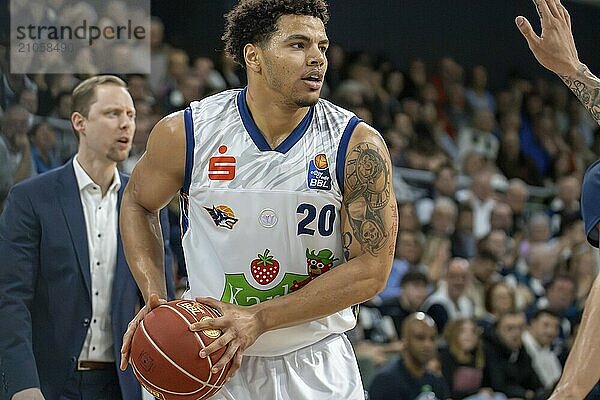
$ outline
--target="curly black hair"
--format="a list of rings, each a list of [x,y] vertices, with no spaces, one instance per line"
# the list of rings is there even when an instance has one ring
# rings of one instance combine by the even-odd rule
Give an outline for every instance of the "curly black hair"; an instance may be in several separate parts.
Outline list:
[[[311,16],[321,19],[325,25],[329,18],[326,0],[242,0],[229,12],[225,15],[226,23],[222,39],[225,44],[225,52],[236,62],[245,67],[243,51],[244,46],[249,43],[260,45],[268,41],[276,31],[278,18],[283,15],[304,15]]]

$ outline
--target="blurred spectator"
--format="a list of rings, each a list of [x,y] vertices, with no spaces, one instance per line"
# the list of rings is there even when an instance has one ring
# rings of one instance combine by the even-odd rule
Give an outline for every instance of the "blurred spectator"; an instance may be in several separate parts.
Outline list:
[[[172,50],[170,46],[164,42],[164,26],[159,17],[153,16],[150,22],[151,71],[152,72],[149,76],[149,83],[153,93],[156,93],[160,98],[167,92],[168,70],[169,54]]]
[[[509,185],[507,190],[505,200],[510,207],[513,215],[513,235],[516,239],[520,239],[526,227],[527,207],[527,201],[529,197],[529,190],[526,184],[520,179],[514,178],[509,180]]]
[[[533,316],[538,310],[547,309],[553,312],[560,317],[559,334],[552,346],[552,350],[560,357],[563,362],[566,358],[567,346],[567,339],[571,336],[574,322],[578,321],[580,317],[573,308],[570,308],[575,299],[576,287],[576,283],[573,278],[568,275],[555,275],[545,288],[545,296],[541,297],[532,305],[527,310],[527,316]]]
[[[491,230],[498,229],[504,231],[508,235],[512,235],[513,231],[513,215],[511,207],[507,203],[501,202],[497,202],[494,206],[491,213],[490,218],[490,222]]]
[[[10,188],[16,183],[35,175],[35,167],[32,156],[29,139],[27,133],[31,124],[31,117],[28,111],[24,107],[17,105],[9,107],[4,115],[0,137],[0,179],[0,208],[6,197]]]
[[[385,289],[378,295],[379,299],[384,300],[398,296],[401,292],[401,279],[408,271],[412,271],[422,269],[420,262],[423,248],[423,236],[421,232],[417,231],[403,230],[399,230],[397,237],[397,244],[395,256]]]
[[[402,327],[402,341],[403,345],[400,358],[389,364],[377,373],[372,382],[369,389],[369,400],[395,400],[399,399],[432,400],[438,399],[443,400],[449,398],[449,391],[446,383],[443,378],[427,371],[426,367],[436,355],[436,339],[437,331],[434,321],[424,313],[416,313],[407,317]]]
[[[412,202],[400,202],[398,204],[399,222],[398,230],[419,231],[421,230],[421,225],[418,218],[417,213],[415,206]]]
[[[474,314],[474,307],[472,302],[465,294],[466,289],[470,278],[469,263],[467,260],[460,258],[453,258],[447,264],[444,279],[440,284],[437,290],[425,300],[422,309],[433,318],[440,330],[444,330],[447,322],[460,318],[472,318]]]
[[[528,399],[546,399],[543,386],[533,368],[531,359],[523,347],[522,337],[526,324],[525,315],[521,312],[512,312],[501,315],[495,325],[495,329],[486,338],[484,347],[486,362],[494,368],[489,368],[491,388],[495,391],[503,393],[509,398]]]
[[[465,127],[459,131],[457,143],[459,151],[458,158],[462,160],[466,154],[473,152],[480,154],[486,159],[495,162],[498,156],[499,142],[498,138],[492,133],[495,125],[495,121],[494,114],[490,111],[486,109],[481,109],[476,111],[473,115],[471,126]]]
[[[476,318],[481,318],[486,314],[485,307],[485,294],[488,287],[501,279],[500,275],[496,272],[497,262],[496,256],[488,250],[484,249],[479,251],[475,258],[471,262],[472,279],[467,290],[467,295],[475,305],[474,313]]]
[[[502,400],[507,398],[502,394],[493,392],[489,386],[487,369],[494,368],[486,363],[480,329],[472,320],[465,318],[459,318],[448,323],[443,334],[447,345],[440,349],[440,358],[443,375],[450,389],[452,399],[485,400]]]
[[[490,229],[490,219],[491,213],[495,205],[494,194],[491,182],[493,174],[488,170],[479,170],[473,178],[469,190],[463,190],[458,192],[456,197],[460,203],[464,202],[470,204],[473,210],[473,231],[475,238],[479,239],[487,234]]]
[[[558,381],[562,372],[562,366],[556,354],[551,350],[551,346],[558,335],[560,317],[547,309],[539,309],[530,319],[528,329],[523,332],[522,339],[525,348],[532,361],[533,368],[540,379],[545,389],[550,391]]]
[[[31,145],[31,151],[34,164],[37,173],[42,173],[50,170],[62,165],[57,155],[56,142],[56,136],[54,130],[50,124],[44,121],[33,126],[28,133]]]
[[[444,162],[435,169],[433,171],[433,181],[426,196],[417,201],[416,206],[418,216],[421,224],[424,225],[428,224],[430,221],[434,206],[434,201],[440,197],[444,197],[454,199],[456,188],[456,171],[450,162]]]
[[[516,303],[515,292],[512,287],[508,285],[505,281],[501,280],[490,285],[488,289],[486,290],[484,299],[485,313],[477,322],[480,327],[481,327],[487,332],[493,327],[500,316],[504,314],[516,311]]]
[[[432,212],[428,222],[424,228],[425,233],[429,235],[435,235],[448,238],[454,233],[457,219],[458,208],[456,203],[448,197],[438,197],[434,202]]]
[[[476,240],[473,234],[473,208],[468,204],[464,203],[458,205],[458,213],[456,227],[455,231],[451,238],[452,245],[451,246],[451,250],[452,256],[470,259],[476,255]]]
[[[581,181],[577,176],[571,175],[560,177],[556,182],[557,194],[552,200],[549,207],[549,213],[551,217],[551,232],[554,236],[559,233],[561,226],[561,220],[563,215],[569,213],[578,213],[580,209],[580,205],[579,201],[581,193]]]
[[[428,281],[427,277],[424,273],[415,271],[408,271],[402,278],[400,283],[401,291],[398,296],[386,299],[378,307],[382,315],[391,317],[399,337],[400,336],[402,324],[405,318],[412,313],[420,310],[428,294]]]
[[[568,272],[575,278],[577,289],[575,298],[578,311],[581,312],[598,273],[598,269],[596,261],[596,255],[590,247],[586,246],[578,249],[574,253],[569,260],[569,268]]]
[[[494,96],[487,90],[488,80],[487,69],[481,65],[476,65],[471,71],[471,79],[470,86],[465,91],[465,96],[469,108],[475,112],[482,110],[486,110],[492,113],[495,113],[496,106]]]
[[[444,272],[444,270],[451,256],[450,250],[451,244],[449,237],[432,234],[427,237],[420,262],[420,270],[426,273],[429,281],[434,287],[436,287]]]
[[[514,131],[506,131],[502,133],[497,162],[498,167],[508,179],[513,179],[517,178],[522,180],[531,185],[535,185],[539,186],[543,185],[543,179],[534,163],[532,159],[521,151],[520,139],[518,133]]]

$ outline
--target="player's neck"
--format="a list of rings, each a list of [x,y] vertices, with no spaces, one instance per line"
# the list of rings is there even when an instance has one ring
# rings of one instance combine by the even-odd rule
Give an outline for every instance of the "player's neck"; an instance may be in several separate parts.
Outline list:
[[[246,100],[248,108],[255,123],[260,130],[271,147],[275,148],[286,139],[306,115],[310,107],[304,107],[300,108],[281,102],[269,94],[257,90],[253,90],[249,87],[246,94]]]

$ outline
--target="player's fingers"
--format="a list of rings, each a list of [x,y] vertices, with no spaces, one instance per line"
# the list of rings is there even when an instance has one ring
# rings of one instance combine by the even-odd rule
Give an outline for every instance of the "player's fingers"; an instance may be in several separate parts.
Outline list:
[[[214,341],[199,352],[200,357],[204,358],[223,347],[227,346],[228,343],[234,339],[234,334],[227,332]]]
[[[545,1],[553,17],[557,18],[561,18],[562,17],[562,13],[558,10],[560,5],[558,0],[542,0]]]
[[[223,312],[223,307],[224,303],[213,298],[209,297],[197,297],[196,296],[195,301],[208,305],[217,310],[222,314]]]
[[[157,307],[162,304],[163,304],[167,303],[165,299],[160,299],[156,293],[152,293],[149,297],[148,301],[149,309],[151,310]]]
[[[515,20],[517,26],[520,31],[527,41],[530,48],[536,46],[541,39],[534,31],[530,23],[526,18],[522,16],[518,16]]]
[[[238,352],[239,347],[240,346],[231,344],[227,349],[225,353],[221,356],[217,363],[212,367],[211,372],[213,373],[217,373],[222,369],[223,369],[228,362],[233,359],[237,352]],[[236,369],[240,367],[238,365]],[[232,363],[232,367],[233,369],[233,365]]]
[[[571,20],[570,15],[565,7],[561,4],[560,7],[560,9],[562,13],[564,21],[566,22],[570,30],[571,28]]]
[[[226,377],[226,381],[229,381],[233,375],[239,368],[241,365],[243,358],[243,354],[241,351],[237,351],[232,361],[231,366]]]
[[[189,325],[189,329],[196,332],[211,329],[222,329],[227,327],[227,321],[222,317],[216,318],[204,317],[201,321],[196,322]]]

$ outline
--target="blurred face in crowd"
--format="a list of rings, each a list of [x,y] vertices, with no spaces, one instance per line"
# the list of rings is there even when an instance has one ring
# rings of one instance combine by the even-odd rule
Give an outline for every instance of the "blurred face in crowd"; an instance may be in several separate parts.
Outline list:
[[[405,283],[402,287],[402,292],[401,297],[405,306],[407,306],[411,312],[417,311],[421,306],[424,302],[428,295],[428,291],[426,283],[421,281],[413,281]]]
[[[439,204],[441,205],[436,205],[432,213],[431,220],[431,224],[432,232],[441,235],[441,236],[450,235],[454,232],[455,228],[456,218],[456,207],[452,205],[448,204]]]
[[[525,209],[526,202],[528,197],[528,192],[527,188],[524,183],[517,181],[511,181],[509,185],[507,192],[506,201],[509,205],[513,213],[522,213]]]
[[[461,349],[465,352],[470,352],[474,350],[478,345],[480,336],[479,329],[473,321],[469,320],[465,320],[462,324],[459,331],[458,336],[458,343]]]
[[[550,237],[551,232],[549,219],[544,215],[539,214],[531,219],[529,225],[529,240],[532,242],[543,242],[547,241]]]
[[[559,318],[547,313],[542,313],[535,319],[531,323],[529,330],[534,339],[543,347],[549,347],[559,334]]]
[[[503,284],[498,284],[491,288],[492,292],[490,293],[492,310],[489,310],[495,315],[500,315],[510,311],[514,309],[514,299],[513,294],[511,290],[506,284],[502,283]]]
[[[399,231],[405,230],[412,231],[416,231],[421,229],[420,224],[416,213],[415,206],[411,203],[400,203],[398,213],[399,211]]]
[[[513,223],[513,216],[512,211],[509,205],[502,202],[497,203],[492,211],[490,219],[491,227],[493,229],[500,229],[507,233],[511,231]]]
[[[4,134],[10,143],[14,145],[17,136],[25,136],[29,126],[29,115],[27,111],[23,108],[19,107],[15,107],[8,110],[4,116],[4,120],[2,125]]]
[[[436,353],[436,346],[435,342],[437,333],[435,325],[431,318],[422,313],[417,313],[415,317],[409,316],[405,322],[403,329],[404,355],[409,357],[416,366],[422,368],[426,366],[429,361],[433,359]]]
[[[455,175],[453,170],[449,168],[443,168],[438,174],[434,183],[436,191],[441,195],[452,198],[454,197],[456,187],[455,180]]]
[[[574,300],[575,294],[575,286],[574,282],[568,279],[561,278],[557,278],[547,290],[546,295],[548,299],[548,307],[556,312],[562,313],[571,305]]]
[[[566,208],[570,209],[574,207],[578,207],[580,198],[581,190],[581,186],[578,179],[573,176],[567,176],[560,179],[558,183],[558,196],[564,203]]]
[[[51,151],[54,146],[56,142],[56,136],[53,128],[47,123],[43,123],[39,125],[31,138],[32,143],[40,153],[45,154]]]
[[[479,281],[484,282],[488,282],[489,280],[496,270],[496,265],[493,260],[485,258],[475,257],[472,262],[472,270],[474,275]]]
[[[501,317],[497,324],[496,331],[498,337],[503,344],[512,351],[518,351],[522,345],[522,340],[521,338],[526,325],[525,315],[522,313],[517,313],[515,314],[507,314]]]
[[[420,261],[421,253],[422,249],[417,237],[417,233],[408,231],[401,231],[398,236],[398,240],[397,257],[395,258],[401,259],[405,259],[411,264],[415,265]]]
[[[455,258],[449,261],[446,279],[448,288],[448,294],[451,299],[456,300],[463,294],[468,284],[469,272],[469,264],[467,260],[460,258]]]

